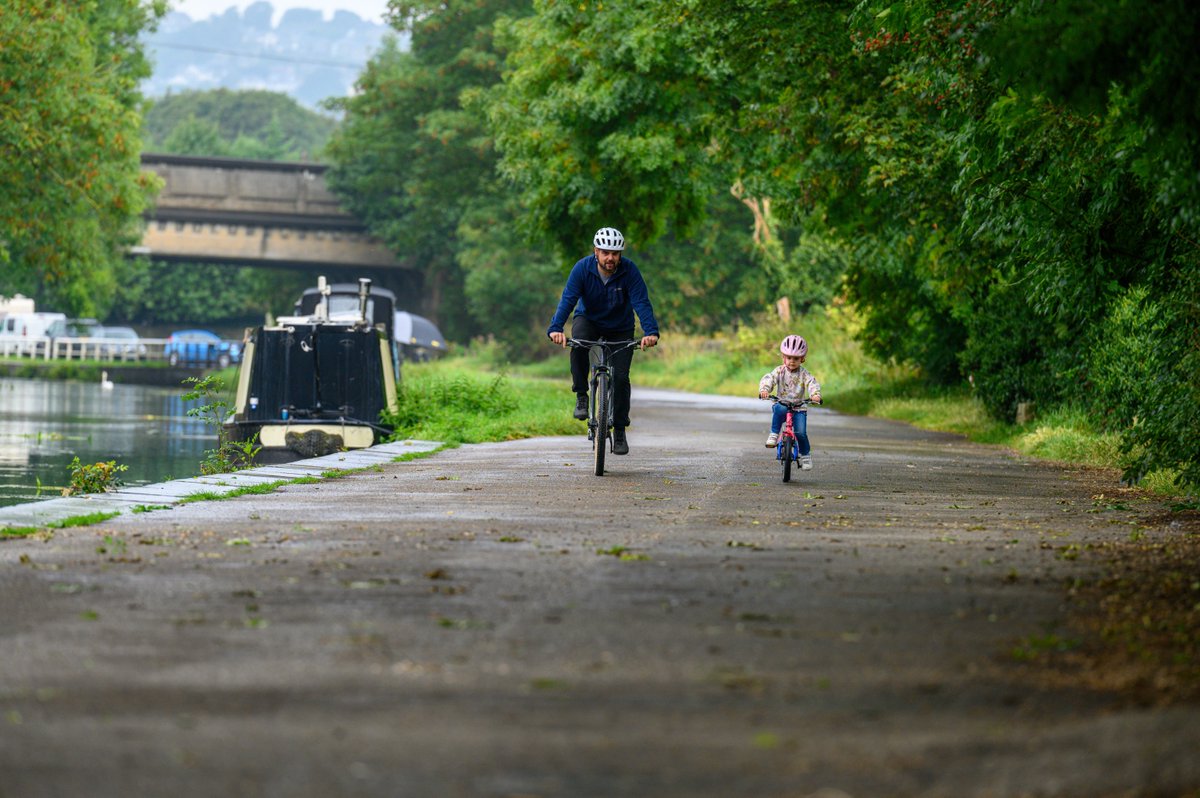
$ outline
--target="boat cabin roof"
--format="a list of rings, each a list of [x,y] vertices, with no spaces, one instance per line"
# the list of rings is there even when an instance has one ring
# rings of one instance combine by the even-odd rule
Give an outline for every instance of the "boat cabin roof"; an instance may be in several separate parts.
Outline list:
[[[329,319],[334,320],[350,320],[358,318],[359,302],[359,287],[357,283],[334,283],[329,285]],[[389,290],[372,286],[367,302],[367,315],[372,324],[384,326],[390,340],[394,323],[395,293]],[[313,316],[322,298],[320,288],[312,287],[305,290],[295,304],[294,316]]]

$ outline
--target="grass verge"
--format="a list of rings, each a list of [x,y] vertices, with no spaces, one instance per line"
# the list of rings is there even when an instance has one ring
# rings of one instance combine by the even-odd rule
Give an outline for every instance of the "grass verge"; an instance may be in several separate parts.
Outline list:
[[[399,392],[397,410],[385,418],[395,429],[393,438],[399,440],[409,438],[440,441],[447,445],[512,440],[538,436],[573,434],[581,432],[581,424],[564,411],[573,400],[566,381],[556,383],[534,377],[517,377],[507,372],[491,373],[479,369],[475,360],[450,359],[430,363],[406,364]]]
[[[62,529],[97,524],[118,516],[120,512],[99,512],[71,517],[39,526],[15,527],[0,528],[0,538],[13,538],[26,537],[52,529]]]

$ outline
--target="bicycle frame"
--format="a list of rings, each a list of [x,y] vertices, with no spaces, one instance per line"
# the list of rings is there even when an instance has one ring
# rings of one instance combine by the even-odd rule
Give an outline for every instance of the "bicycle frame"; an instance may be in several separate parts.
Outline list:
[[[640,342],[636,340],[609,342],[604,339],[590,340],[567,338],[567,344],[573,348],[588,348],[591,353],[590,362],[588,440],[592,442],[595,458],[595,475],[603,476],[605,455],[612,447],[611,433],[615,401],[615,386],[610,361],[612,355],[627,348],[640,347]],[[603,383],[603,391],[597,389]]]
[[[803,411],[812,403],[807,398],[794,403],[783,399],[772,394],[768,398],[785,407],[787,411],[784,424],[780,431],[776,446],[776,458],[780,463],[783,471],[782,482],[790,482],[792,465],[800,466],[801,458],[799,448],[799,441],[795,433],[793,418],[795,413]]]

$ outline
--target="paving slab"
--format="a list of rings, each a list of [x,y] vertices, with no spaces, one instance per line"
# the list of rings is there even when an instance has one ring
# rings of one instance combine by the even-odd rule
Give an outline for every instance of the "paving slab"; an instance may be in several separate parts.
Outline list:
[[[192,482],[217,485],[227,485],[237,487],[247,487],[272,482],[277,480],[263,475],[240,472],[229,474],[221,474],[200,476],[191,478]]]
[[[162,483],[156,483],[122,488],[116,491],[116,495],[135,497],[149,500],[153,500],[159,503],[174,503],[200,491],[196,481],[191,479],[178,479]]]
[[[45,525],[60,522],[71,518],[99,513],[121,512],[131,508],[130,503],[114,500],[106,494],[93,496],[60,498],[39,502],[26,503],[0,509],[0,527],[5,526],[20,527]]]
[[[303,478],[319,477],[329,471],[365,468],[394,461],[397,456],[413,452],[431,451],[443,445],[439,442],[412,440],[388,443],[373,447],[282,464],[262,466],[226,474],[204,475],[136,486],[126,486],[107,493],[58,498],[0,508],[0,528],[39,526],[59,522],[73,517],[100,512],[126,512],[143,505],[176,505],[182,500],[200,493],[226,494],[244,487]]]
[[[282,465],[263,466],[248,470],[242,473],[275,481],[286,480],[315,476],[313,469],[286,464]],[[329,469],[320,469],[315,472],[318,476],[322,472]]]

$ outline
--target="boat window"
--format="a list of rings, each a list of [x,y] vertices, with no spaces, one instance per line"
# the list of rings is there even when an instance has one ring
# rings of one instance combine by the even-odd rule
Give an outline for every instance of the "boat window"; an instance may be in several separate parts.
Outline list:
[[[359,308],[359,301],[357,296],[335,295],[329,296],[329,312],[331,316],[343,314],[353,314],[357,315]],[[368,297],[367,304],[366,316],[370,319],[374,318],[374,300]]]

